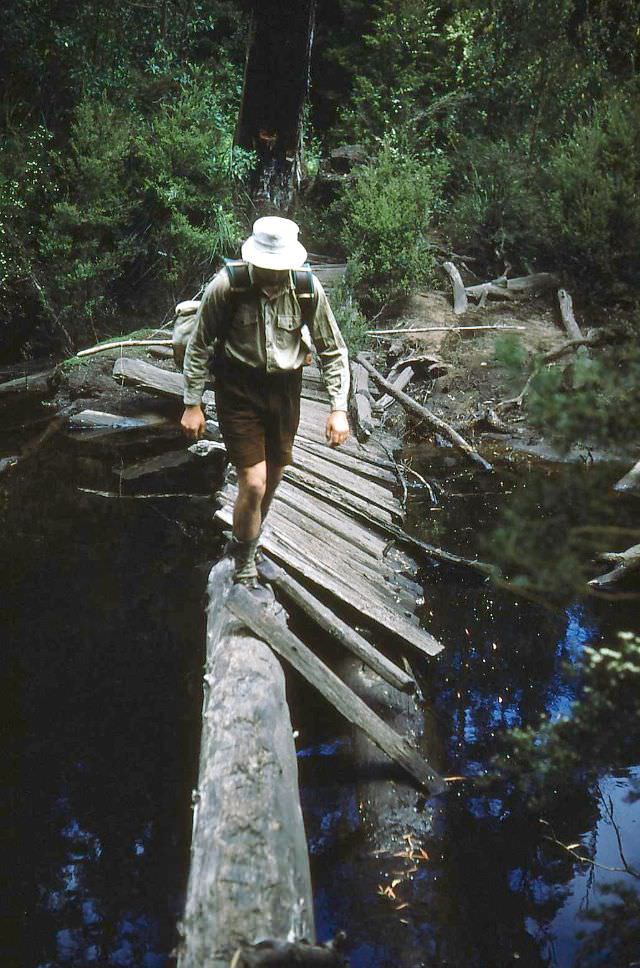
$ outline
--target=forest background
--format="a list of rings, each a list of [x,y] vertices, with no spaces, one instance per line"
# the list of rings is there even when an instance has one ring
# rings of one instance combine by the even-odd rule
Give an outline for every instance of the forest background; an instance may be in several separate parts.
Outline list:
[[[592,305],[592,317],[622,330],[627,348],[640,334],[638,299],[640,283],[640,107],[638,75],[639,0],[456,0],[447,4],[422,0],[319,0],[310,103],[305,126],[305,165],[309,185],[328,150],[342,142],[362,144],[367,159],[337,191],[329,210],[308,192],[296,214],[313,246],[348,258],[350,285],[367,315],[400,292],[437,282],[437,265],[451,250],[466,254],[480,275],[550,269],[560,273]],[[176,300],[193,296],[224,255],[234,255],[255,214],[246,188],[253,157],[233,144],[241,90],[250,4],[230,0],[97,3],[93,0],[13,0],[5,10],[0,77],[3,92],[0,122],[0,356],[6,362],[52,353],[67,355],[101,337],[167,319]],[[612,359],[613,369],[627,368],[629,395],[640,371],[640,359]]]

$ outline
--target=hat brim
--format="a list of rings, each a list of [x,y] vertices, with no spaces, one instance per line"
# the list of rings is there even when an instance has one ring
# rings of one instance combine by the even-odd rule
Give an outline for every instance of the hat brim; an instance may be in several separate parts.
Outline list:
[[[252,235],[243,244],[241,252],[243,260],[261,268],[277,270],[293,270],[301,267],[307,261],[307,250],[297,241],[288,246],[285,250],[277,253],[269,253],[257,244]]]

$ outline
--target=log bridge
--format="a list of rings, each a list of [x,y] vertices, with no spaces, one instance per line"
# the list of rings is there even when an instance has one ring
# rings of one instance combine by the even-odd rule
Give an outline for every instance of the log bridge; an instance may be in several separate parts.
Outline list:
[[[232,563],[225,557],[212,568],[208,583],[207,633],[199,777],[193,796],[193,826],[190,869],[178,957],[178,968],[245,968],[256,965],[345,965],[339,944],[316,944],[308,855],[298,791],[296,753],[280,659],[311,683],[333,706],[401,769],[411,783],[431,794],[442,792],[445,783],[410,739],[394,731],[309,646],[287,628],[285,605],[315,622],[318,647],[329,636],[394,689],[407,694],[416,689],[409,658],[431,658],[443,647],[421,624],[414,611],[423,589],[410,578],[417,568],[399,541],[404,511],[396,494],[399,481],[389,439],[377,430],[363,444],[352,438],[339,449],[328,448],[323,434],[329,404],[318,369],[310,365],[304,372],[300,425],[292,461],[275,496],[262,536],[261,588],[253,592],[232,584]],[[182,375],[138,360],[118,359],[113,376],[125,384],[171,396],[182,396]],[[230,526],[237,489],[232,468],[228,466],[214,518],[223,529]],[[214,449],[220,447],[212,399],[206,398],[207,428]]]

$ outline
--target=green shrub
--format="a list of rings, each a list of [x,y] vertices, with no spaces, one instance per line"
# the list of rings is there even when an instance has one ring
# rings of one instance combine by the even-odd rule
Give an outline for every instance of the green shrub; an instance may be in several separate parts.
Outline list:
[[[340,221],[338,237],[347,254],[350,278],[364,309],[370,311],[379,308],[382,303],[416,286],[424,285],[433,277],[434,259],[429,238],[435,191],[442,175],[441,165],[435,164],[430,168],[415,158],[397,152],[388,143],[370,163],[356,170],[354,179],[334,205],[333,213]]]
[[[640,286],[640,164],[640,102],[636,84],[605,99],[596,108],[589,119],[577,125],[570,137],[555,151],[548,168],[550,184],[549,200],[551,237],[557,247],[559,261],[591,286],[611,288],[617,281]]]
[[[601,351],[599,356],[586,354],[580,355],[569,365],[544,368],[533,379],[527,398],[527,410],[530,423],[551,436],[561,445],[568,447],[576,441],[614,444],[624,444],[636,438],[640,424],[640,348],[628,345]]]
[[[347,284],[343,284],[333,290],[330,301],[336,320],[349,351],[349,355],[353,357],[364,348],[367,339],[366,334],[368,327],[367,320],[359,310],[351,289]]]
[[[452,199],[443,218],[445,232],[462,251],[478,254],[484,261],[501,267],[505,260],[520,268],[526,268],[526,261],[544,253],[548,246],[547,216],[544,201],[544,172],[530,162],[525,143],[476,137],[466,140],[458,150],[454,182],[447,188]]]

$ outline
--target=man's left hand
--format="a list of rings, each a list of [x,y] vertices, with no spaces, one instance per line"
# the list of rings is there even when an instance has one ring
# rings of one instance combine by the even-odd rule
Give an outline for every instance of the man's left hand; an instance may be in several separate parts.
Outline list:
[[[346,412],[341,410],[337,410],[330,413],[326,425],[326,438],[330,446],[334,447],[344,443],[348,439],[350,431]]]

